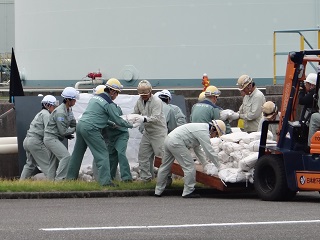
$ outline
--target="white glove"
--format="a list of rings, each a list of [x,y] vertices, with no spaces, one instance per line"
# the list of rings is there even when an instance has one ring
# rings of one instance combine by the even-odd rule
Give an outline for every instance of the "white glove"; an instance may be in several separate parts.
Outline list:
[[[136,122],[137,123],[133,123],[133,128],[139,127],[141,124]]]
[[[238,120],[239,118],[239,113],[235,112],[232,112],[231,114],[231,111],[228,115],[228,119],[230,122],[234,120]]]
[[[144,122],[145,117],[143,116],[139,115],[135,117],[135,119],[134,123],[139,123],[139,125]]]

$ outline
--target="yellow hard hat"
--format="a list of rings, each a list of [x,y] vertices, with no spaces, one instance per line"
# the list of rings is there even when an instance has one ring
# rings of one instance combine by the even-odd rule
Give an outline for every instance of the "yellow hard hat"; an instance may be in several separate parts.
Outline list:
[[[199,95],[198,100],[199,102],[204,100],[205,98],[205,92],[201,92]]]
[[[226,126],[224,122],[221,120],[212,120],[212,123],[213,125],[216,129],[218,133],[219,137],[225,134],[226,130]]]
[[[242,75],[238,78],[237,82],[237,86],[238,85],[240,90],[242,90],[250,84],[253,80],[250,76],[246,75]]]
[[[105,85],[107,87],[116,91],[121,92],[121,91],[123,88],[123,87],[118,79],[114,78],[110,78]]]
[[[104,85],[98,85],[94,90],[94,94],[100,94],[104,92],[104,89],[107,87]]]
[[[147,80],[141,80],[139,83],[137,88],[139,96],[140,95],[147,95],[151,93],[152,89],[152,87],[149,81]]]
[[[219,96],[221,93],[217,87],[211,85],[207,87],[205,91],[205,96]]]

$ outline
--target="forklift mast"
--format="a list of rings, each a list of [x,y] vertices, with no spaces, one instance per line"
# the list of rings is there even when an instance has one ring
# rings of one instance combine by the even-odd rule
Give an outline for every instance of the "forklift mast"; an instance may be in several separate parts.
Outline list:
[[[297,122],[296,117],[296,106],[297,108],[299,89],[300,83],[306,79],[305,72],[307,62],[313,62],[320,63],[320,58],[318,57],[320,54],[320,50],[306,50],[298,52],[290,52],[288,56],[286,72],[283,93],[281,108],[281,115],[279,123],[279,130],[280,134],[278,139],[277,148],[286,148],[292,150],[294,149],[297,143],[306,144],[306,138],[308,133],[300,126],[304,123]],[[314,104],[313,108],[316,109],[317,107],[318,92],[319,88],[319,81],[317,81],[316,88],[316,93],[314,97]],[[286,138],[288,133],[294,137]],[[319,70],[317,74],[318,74],[317,79],[319,79]],[[294,127],[299,125],[299,128]]]

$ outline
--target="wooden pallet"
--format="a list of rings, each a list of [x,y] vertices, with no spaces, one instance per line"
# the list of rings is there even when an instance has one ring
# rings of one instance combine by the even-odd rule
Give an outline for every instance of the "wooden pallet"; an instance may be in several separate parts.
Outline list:
[[[219,177],[217,176],[211,176],[206,174],[202,172],[202,166],[196,165],[196,181],[203,184],[218,190],[223,191],[231,191],[248,190],[252,189],[252,185],[251,187],[249,183],[249,188],[246,183],[223,183]],[[171,171],[172,173],[183,177],[184,175],[183,171],[181,167],[178,162],[175,161],[172,166]],[[155,159],[154,167],[160,167],[161,163],[161,160],[157,159]]]

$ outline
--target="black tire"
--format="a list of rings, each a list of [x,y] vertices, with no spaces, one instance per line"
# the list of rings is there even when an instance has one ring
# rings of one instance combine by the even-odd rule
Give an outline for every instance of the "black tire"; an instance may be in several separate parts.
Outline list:
[[[283,201],[290,200],[296,195],[296,191],[292,191],[288,188],[287,183],[286,175],[282,155],[264,155],[258,160],[255,166],[254,171],[254,186],[257,193],[260,198],[265,201]]]

